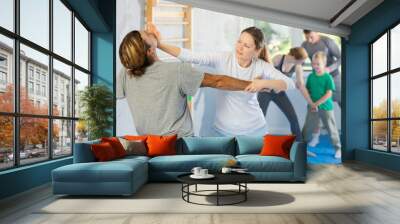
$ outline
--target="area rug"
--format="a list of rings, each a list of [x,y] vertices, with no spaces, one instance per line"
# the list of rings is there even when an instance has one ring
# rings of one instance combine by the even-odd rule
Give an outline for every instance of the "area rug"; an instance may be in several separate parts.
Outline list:
[[[55,200],[39,208],[35,213],[75,214],[99,214],[154,213],[360,213],[360,209],[359,205],[347,202],[333,193],[316,184],[288,184],[274,183],[272,184],[258,183],[248,185],[249,189],[247,201],[236,205],[216,206],[208,206],[192,204],[183,201],[181,195],[181,185],[176,183],[151,183],[145,185],[134,195],[130,197],[77,197],[68,196],[56,197]],[[195,202],[200,203],[212,204],[216,202],[214,194],[209,193],[214,195],[205,197],[199,196],[192,196],[190,199]],[[209,190],[216,189],[214,185],[201,185],[197,190]],[[222,203],[228,203],[240,199],[233,197],[224,197]],[[229,190],[233,187],[224,187]]]

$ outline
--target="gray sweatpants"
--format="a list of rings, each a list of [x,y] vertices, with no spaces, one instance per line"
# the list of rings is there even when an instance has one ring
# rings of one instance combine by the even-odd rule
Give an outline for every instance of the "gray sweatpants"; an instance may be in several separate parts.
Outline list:
[[[311,139],[314,131],[319,125],[319,121],[321,120],[323,124],[327,129],[332,143],[335,149],[336,150],[340,150],[341,146],[339,134],[337,129],[333,110],[328,111],[324,110],[318,110],[318,112],[311,112],[309,107],[308,109],[304,126],[302,132],[304,141],[309,142]]]

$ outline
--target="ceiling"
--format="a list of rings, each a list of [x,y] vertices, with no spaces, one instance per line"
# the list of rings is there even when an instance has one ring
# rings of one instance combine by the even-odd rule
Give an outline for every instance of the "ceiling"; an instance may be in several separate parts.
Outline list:
[[[171,0],[180,3],[193,5],[193,6],[226,13],[263,20],[284,25],[292,26],[303,29],[308,29],[337,35],[345,37],[349,35],[351,31],[350,27],[363,16],[384,1],[382,0]]]

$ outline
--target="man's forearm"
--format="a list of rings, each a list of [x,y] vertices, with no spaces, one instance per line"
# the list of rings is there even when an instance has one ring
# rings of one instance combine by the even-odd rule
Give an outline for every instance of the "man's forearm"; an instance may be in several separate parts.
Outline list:
[[[234,78],[229,76],[223,75],[217,75],[206,73],[205,73],[201,87],[208,87],[220,89],[224,90],[237,91],[241,91],[245,89],[251,82],[251,81],[242,80]]]

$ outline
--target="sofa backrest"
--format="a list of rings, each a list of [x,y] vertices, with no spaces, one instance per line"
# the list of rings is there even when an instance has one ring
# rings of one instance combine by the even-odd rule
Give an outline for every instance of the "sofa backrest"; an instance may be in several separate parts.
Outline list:
[[[232,137],[185,137],[178,140],[177,145],[177,154],[187,154],[191,155],[200,154],[220,154],[235,155],[235,139]]]
[[[79,143],[75,143],[74,148],[73,159],[73,163],[78,163],[95,162],[96,160],[91,150],[91,145],[100,143],[100,140],[95,140],[91,141],[83,142]]]
[[[263,136],[237,136],[236,139],[236,155],[251,154],[259,154],[263,146]]]

